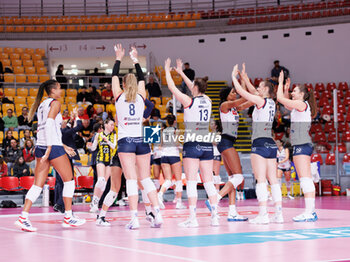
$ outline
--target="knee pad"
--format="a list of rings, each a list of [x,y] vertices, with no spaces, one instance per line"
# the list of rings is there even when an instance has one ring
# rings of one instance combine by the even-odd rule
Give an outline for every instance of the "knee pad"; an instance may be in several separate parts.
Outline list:
[[[221,183],[221,178],[218,174],[218,176],[213,176],[213,181],[215,185],[220,185]]]
[[[209,198],[210,197],[216,195],[217,193],[216,189],[214,185],[213,181],[209,181],[209,182],[204,183],[204,187]]]
[[[138,195],[138,189],[137,180],[133,180],[129,179],[127,180],[126,181],[126,187],[127,195],[130,196]]]
[[[72,198],[74,194],[75,186],[75,182],[74,180],[70,180],[72,181],[64,182],[63,191],[63,195],[62,193],[63,197],[65,197]]]
[[[32,185],[32,186],[29,191],[28,191],[26,195],[26,199],[30,200],[33,204],[35,202],[40,195],[40,194],[42,190],[42,188],[38,186],[34,185]]]
[[[167,190],[171,185],[173,183],[169,180],[165,180],[162,186],[163,187]]]
[[[268,198],[268,194],[267,187],[266,183],[257,183],[256,186],[256,192],[257,198],[259,202],[266,202]]]
[[[175,190],[176,193],[181,192],[183,191],[183,187],[182,180],[179,180],[175,182],[175,187],[176,185]]]
[[[160,187],[159,179],[154,179],[153,181],[157,190],[161,188]]]
[[[114,202],[117,196],[117,193],[111,190],[106,196],[103,203],[105,205],[108,207],[110,207]]]
[[[281,189],[279,184],[274,184],[272,185],[271,186],[271,191],[272,197],[275,203],[276,202],[281,202],[282,200],[282,194]]]
[[[233,177],[229,179],[229,181],[234,187],[235,188],[236,188],[243,182],[244,178],[242,174],[235,174],[232,176]]]
[[[142,185],[146,194],[147,194],[152,191],[156,191],[156,189],[154,184],[150,178],[149,177],[144,179],[141,182]]]
[[[304,194],[307,193],[315,192],[315,186],[313,182],[312,178],[307,177],[304,177],[300,178],[300,185]]]
[[[98,177],[95,187],[99,188],[102,192],[105,190],[106,185],[106,181],[104,177]]]
[[[188,198],[193,197],[198,197],[197,190],[197,181],[187,181],[186,192],[187,192],[187,196]]]
[[[147,204],[151,202],[150,201],[147,194],[146,194],[145,190],[141,190],[143,202]]]

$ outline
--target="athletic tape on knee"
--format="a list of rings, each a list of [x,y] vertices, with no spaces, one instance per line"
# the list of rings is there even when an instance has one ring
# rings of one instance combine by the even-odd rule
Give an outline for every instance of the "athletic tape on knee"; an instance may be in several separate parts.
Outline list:
[[[143,202],[147,204],[151,202],[150,201],[147,194],[146,194],[145,190],[141,190]]]
[[[271,191],[272,197],[274,202],[281,202],[282,200],[282,195],[281,188],[279,184],[275,184],[271,185]]]
[[[129,179],[127,180],[126,181],[126,187],[127,195],[130,196],[138,195],[138,189],[137,180],[133,180]]]
[[[65,197],[72,198],[74,194],[75,188],[75,182],[74,180],[70,180],[72,181],[64,182],[63,190],[63,194],[62,192],[63,197]]]
[[[204,187],[209,198],[210,197],[216,195],[217,193],[216,189],[214,185],[213,181],[209,181],[209,182],[204,183]]]
[[[155,185],[154,184],[150,178],[146,178],[142,180],[141,183],[144,188],[145,193],[147,194],[152,191],[156,191]]]
[[[188,198],[193,197],[198,197],[197,190],[197,181],[187,181],[186,189],[187,195]]]
[[[99,188],[102,192],[105,190],[106,185],[106,181],[104,177],[98,177],[95,187]]]
[[[229,179],[229,181],[234,187],[235,188],[236,188],[243,182],[244,178],[242,174],[234,174],[232,178]]]
[[[110,190],[106,196],[103,203],[105,205],[108,207],[110,207],[114,202],[117,196],[117,193],[111,190]]]
[[[304,194],[306,193],[310,193],[315,192],[315,186],[313,182],[312,178],[307,177],[303,177],[301,178],[300,179],[300,185]]]
[[[163,184],[162,187],[163,187],[167,190],[171,185],[172,184],[171,180],[168,180],[166,179]]]
[[[38,186],[34,185],[32,185],[32,186],[29,191],[28,191],[26,195],[26,199],[30,200],[33,204],[35,202],[40,195],[40,194],[42,190],[42,188]]]
[[[268,198],[268,194],[267,187],[266,183],[257,183],[256,186],[256,192],[257,198],[259,202],[266,202]]]
[[[218,176],[213,176],[213,181],[215,185],[220,185],[221,183],[221,178],[218,174]]]
[[[180,181],[176,181],[175,184],[176,188],[175,186],[175,191],[176,193],[181,192],[183,191],[183,187],[182,180],[178,180]]]

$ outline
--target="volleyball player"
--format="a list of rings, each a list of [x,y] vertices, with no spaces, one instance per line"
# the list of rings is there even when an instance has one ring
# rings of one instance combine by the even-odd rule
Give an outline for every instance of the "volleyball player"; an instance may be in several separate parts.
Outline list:
[[[138,190],[137,179],[139,179],[149,199],[153,206],[155,213],[154,227],[160,227],[163,222],[159,207],[157,192],[153,182],[150,178],[150,145],[143,142],[142,129],[143,116],[145,104],[144,100],[146,97],[145,82],[142,70],[138,62],[137,51],[133,46],[130,56],[135,65],[138,79],[138,83],[134,74],[127,74],[122,80],[123,90],[121,89],[118,75],[121,61],[124,56],[125,52],[120,43],[115,47],[116,59],[112,74],[112,89],[115,100],[115,104],[118,122],[118,154],[126,180],[126,184],[130,210],[131,212],[131,220],[125,227],[129,229],[135,229],[139,228],[139,221],[137,216],[138,196]]]
[[[288,80],[283,91],[283,84],[284,76],[282,71],[279,77],[279,84],[277,94],[277,100],[288,109],[291,110],[291,141],[293,148],[293,161],[295,165],[297,173],[300,179],[300,185],[304,193],[305,205],[305,211],[292,219],[296,222],[312,222],[317,221],[318,217],[315,211],[315,187],[312,179],[311,170],[311,155],[313,151],[312,142],[309,133],[312,118],[316,116],[317,110],[313,90],[302,85],[297,85],[293,90],[291,95],[292,99],[289,98],[289,92],[288,94],[290,80]]]
[[[94,193],[91,205],[90,212],[97,213],[99,209],[98,208],[99,201],[106,187],[107,182],[111,174],[111,165],[113,157],[114,157],[117,140],[116,135],[114,131],[114,121],[110,119],[105,119],[103,127],[103,131],[95,134],[94,141],[90,149],[93,151],[97,149],[96,165],[98,178],[94,189]]]
[[[273,139],[271,130],[275,112],[275,103],[272,98],[274,94],[274,89],[272,84],[267,81],[262,81],[256,90],[252,85],[247,85],[249,92],[242,88],[237,79],[238,71],[238,65],[235,65],[232,73],[232,77],[237,93],[249,101],[255,104],[255,107],[253,113],[253,128],[252,141],[251,162],[254,175],[257,181],[256,192],[259,203],[259,213],[257,217],[250,220],[251,223],[260,224],[268,224],[270,221],[267,210],[267,204],[268,194],[266,180],[267,178],[271,185],[272,197],[275,203],[275,215],[271,222],[280,223],[284,222],[282,211],[282,198],[281,189],[277,181],[276,172],[277,174],[276,160],[277,147]]]
[[[161,169],[161,148],[160,144],[155,144],[157,143],[153,144],[152,157],[151,156],[152,162],[151,160],[153,172],[154,182],[155,185],[157,190],[160,189],[160,185],[159,180],[160,174],[162,170]]]
[[[193,82],[189,80],[182,70],[182,61],[178,58],[176,70],[180,75],[193,95],[193,99],[187,95],[182,93],[176,86],[171,76],[170,67],[171,61],[169,57],[165,62],[165,71],[168,88],[179,102],[184,106],[184,119],[186,127],[183,149],[183,163],[187,182],[186,186],[190,213],[190,218],[178,225],[182,227],[198,227],[196,215],[196,207],[198,195],[197,192],[197,173],[199,168],[200,170],[204,186],[210,201],[212,211],[211,220],[211,226],[219,226],[219,217],[217,213],[217,193],[213,181],[213,148],[211,143],[207,143],[200,141],[200,136],[208,135],[209,129],[209,125],[211,114],[211,99],[204,94],[208,84],[202,79],[197,79]],[[185,137],[192,134],[197,135],[192,140]]]
[[[73,215],[72,210],[72,200],[75,188],[75,183],[73,179],[72,168],[67,168],[70,164],[67,154],[71,156],[75,154],[73,149],[67,147],[62,144],[61,124],[62,122],[60,96],[61,98],[61,85],[55,80],[48,80],[41,84],[34,103],[29,112],[29,122],[33,119],[35,113],[38,109],[37,115],[38,123],[37,142],[35,150],[36,163],[34,184],[27,193],[22,213],[14,224],[24,231],[33,232],[37,230],[31,223],[28,217],[28,213],[32,205],[39,197],[48,175],[51,164],[55,168],[60,175],[64,183],[63,190],[63,199],[65,207],[65,213],[62,227],[77,227],[83,225],[86,221]],[[47,93],[48,97],[40,104],[44,91]]]
[[[280,140],[276,140],[276,144],[278,148],[277,153],[278,168],[277,171],[277,178],[280,185],[281,187],[282,185],[282,180],[283,174],[285,177],[287,191],[287,195],[290,199],[294,199],[294,197],[290,195],[291,181],[291,164],[289,158],[289,149],[285,147],[283,142]]]
[[[175,184],[175,189],[176,209],[182,209],[186,208],[182,202],[182,196],[183,186],[181,177],[182,175],[182,167],[181,162],[180,155],[177,142],[173,140],[176,134],[176,119],[174,115],[167,115],[166,119],[168,127],[163,130],[163,135],[161,159],[161,166],[165,181],[164,182],[158,194],[159,203],[161,208],[165,208],[163,201],[163,195],[166,191],[172,184],[172,179],[173,173],[176,181]]]
[[[221,162],[222,160],[221,155],[217,148],[217,143],[214,142],[213,145],[213,181],[215,186],[218,192],[220,189],[221,179],[220,174]],[[221,124],[220,120],[215,120],[213,119],[210,123],[210,128],[212,132],[216,132],[221,134],[222,130]]]

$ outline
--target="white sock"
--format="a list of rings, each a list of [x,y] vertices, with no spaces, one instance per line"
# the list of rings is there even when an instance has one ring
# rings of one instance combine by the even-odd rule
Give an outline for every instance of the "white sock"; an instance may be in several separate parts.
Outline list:
[[[190,214],[190,219],[192,219],[196,218],[196,206],[189,205],[191,206],[189,206]]]
[[[29,215],[29,213],[24,211],[22,211],[21,216],[25,219],[27,219]]]
[[[96,206],[98,206],[98,205],[100,198],[94,195],[93,197],[92,204]]]
[[[152,210],[151,205],[145,205],[145,209],[147,214],[149,214]]]
[[[229,215],[234,215],[232,216],[237,215],[236,206],[234,205],[229,205]]]
[[[176,198],[177,203],[181,204],[182,200],[182,198],[178,197],[180,198]]]
[[[137,217],[138,213],[137,215],[137,210],[130,210],[131,216],[132,218]]]
[[[160,197],[163,197],[163,192],[159,191],[158,194]]]
[[[69,217],[67,218],[72,217],[72,210],[68,210],[70,211],[65,211],[65,217]]]
[[[102,209],[101,209],[99,217],[102,218],[100,217],[105,217],[107,212],[108,211],[106,211]]]
[[[267,206],[259,206],[259,215],[263,215],[267,214]]]
[[[155,215],[159,213],[160,213],[160,209],[159,206],[154,206],[153,208],[155,212]]]
[[[211,205],[212,211],[211,210],[212,214],[217,214],[218,208],[217,209],[217,204],[213,204],[215,205]]]
[[[276,214],[278,214],[282,213],[282,206],[283,205],[279,204],[275,206]]]
[[[155,179],[154,182],[156,189],[159,190],[160,186],[159,179]]]
[[[312,213],[315,211],[315,198],[305,198],[305,210],[306,212],[311,214]]]
[[[223,197],[219,194],[217,194],[217,201],[219,202],[222,198]]]

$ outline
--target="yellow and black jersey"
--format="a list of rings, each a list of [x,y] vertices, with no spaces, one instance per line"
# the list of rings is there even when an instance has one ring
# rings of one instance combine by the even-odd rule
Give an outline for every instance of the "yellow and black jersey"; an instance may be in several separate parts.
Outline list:
[[[96,157],[97,162],[110,162],[115,154],[117,149],[117,147],[114,148],[116,149],[111,148],[108,144],[103,138],[104,137],[106,137],[109,142],[116,145],[117,137],[116,139],[116,134],[117,133],[113,132],[108,135],[105,135],[102,131],[98,136],[98,148],[97,159]]]

